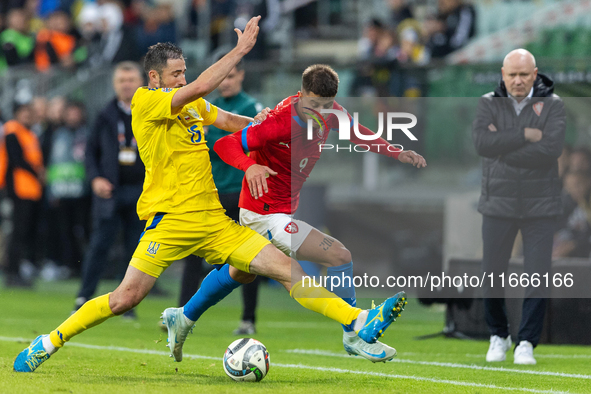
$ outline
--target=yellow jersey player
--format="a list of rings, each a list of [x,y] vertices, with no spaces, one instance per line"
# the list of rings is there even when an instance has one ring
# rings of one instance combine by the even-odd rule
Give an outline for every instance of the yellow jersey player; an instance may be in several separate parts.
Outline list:
[[[274,279],[283,285],[297,302],[342,324],[351,325],[366,342],[374,342],[404,307],[404,294],[400,293],[371,310],[356,309],[325,289],[303,285],[302,279],[305,275],[301,267],[256,232],[246,227],[241,227],[224,214],[212,177],[208,151],[204,142],[203,125],[212,124],[221,129],[235,131],[247,126],[253,119],[232,114],[214,107],[202,98],[215,89],[246,53],[253,48],[258,33],[260,16],[249,21],[243,32],[236,29],[238,40],[237,46],[188,85],[185,80],[185,63],[181,49],[172,44],[158,44],[150,48],[145,59],[145,69],[149,78],[149,86],[137,91],[132,102],[132,126],[146,173],[143,192],[138,202],[138,214],[147,224],[122,282],[113,292],[90,300],[48,335],[39,335],[14,361],[14,371],[31,373],[74,336],[136,306],[149,292],[158,277],[172,262],[196,253],[220,269],[212,271],[206,298],[220,300],[226,292],[254,279],[258,274]],[[192,321],[181,309],[172,308],[164,317],[169,323],[169,345],[174,355],[177,343],[182,345]],[[180,362],[181,353],[174,358]]]

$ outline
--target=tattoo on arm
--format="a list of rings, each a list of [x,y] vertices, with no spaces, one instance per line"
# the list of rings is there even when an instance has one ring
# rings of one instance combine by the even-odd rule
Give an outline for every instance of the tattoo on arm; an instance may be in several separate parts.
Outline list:
[[[318,245],[325,251],[326,251],[334,244],[334,240],[331,239],[327,237],[323,238],[325,239]]]

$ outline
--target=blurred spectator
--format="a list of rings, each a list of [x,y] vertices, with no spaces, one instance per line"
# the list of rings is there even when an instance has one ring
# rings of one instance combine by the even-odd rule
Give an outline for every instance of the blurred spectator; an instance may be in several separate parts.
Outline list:
[[[571,153],[569,157],[568,167],[568,171],[583,171],[587,172],[591,171],[591,150],[586,147],[576,147]]]
[[[399,34],[400,46],[397,56],[398,62],[402,64],[411,64],[421,66],[427,64],[430,60],[428,52],[425,50],[425,46],[421,44],[419,33],[414,28],[409,26],[401,30]]]
[[[359,57],[361,61],[359,64],[356,77],[353,84],[352,90],[356,96],[390,96],[390,83],[393,70],[397,63],[398,48],[396,44],[395,33],[388,30],[379,19],[373,18],[368,24],[364,30],[363,37],[359,40],[358,47]]]
[[[71,102],[66,105],[64,116],[64,124],[53,132],[50,138],[44,139],[45,150],[48,156],[47,161],[47,190],[48,202],[55,214],[53,231],[57,234],[57,248],[60,252],[56,262],[61,265],[68,269],[59,271],[54,267],[45,266],[41,274],[46,280],[57,279],[63,279],[71,274],[79,274],[83,248],[86,236],[86,224],[88,220],[88,188],[84,166],[85,149],[87,137],[86,112],[84,105],[78,102]]]
[[[106,3],[100,6],[93,3],[88,3],[82,9],[77,20],[81,35],[87,44],[89,53],[88,60],[90,67],[95,68],[126,60],[139,60],[141,55],[137,47],[135,32],[132,28],[124,25],[124,17],[123,10],[117,5],[113,3]]]
[[[46,149],[49,148],[50,144],[45,142],[51,140],[55,130],[63,124],[64,120],[64,115],[66,104],[66,99],[61,96],[56,96],[48,101],[47,105],[46,114],[44,121],[43,130],[41,135],[42,149]],[[47,165],[49,154],[49,150],[43,150],[43,156],[45,161],[45,165]]]
[[[33,59],[33,52],[35,45],[35,40],[29,33],[29,19],[25,10],[21,9],[12,9],[7,16],[7,27],[0,35],[0,44],[5,62],[7,66],[19,65],[27,63],[32,63]],[[0,64],[0,69],[3,67]]]
[[[58,64],[66,68],[71,68],[87,59],[86,47],[78,47],[78,38],[73,34],[70,17],[64,11],[56,11],[49,16],[46,23],[46,28],[41,29],[37,35],[34,57],[36,66],[39,71],[46,71],[53,65]]]
[[[423,91],[424,75],[418,72],[414,66],[425,66],[430,60],[429,53],[421,43],[419,34],[412,24],[403,23],[399,25],[400,31],[399,37],[400,45],[396,57],[397,62],[391,71],[388,96],[405,97],[421,97]],[[419,149],[417,147],[412,149]]]
[[[46,97],[39,96],[35,96],[32,100],[31,104],[33,115],[32,121],[33,125],[30,129],[41,139],[46,125],[48,101]]]
[[[174,0],[153,0],[149,1],[141,0],[137,0],[132,3],[136,14],[140,16],[140,24],[137,28],[136,38],[137,36],[138,51],[142,54],[146,53],[149,47],[159,42],[176,42],[176,29],[174,9]]]
[[[125,250],[126,256],[132,256],[143,228],[143,223],[137,217],[136,204],[142,192],[145,168],[138,154],[137,143],[131,129],[131,100],[135,92],[143,83],[143,71],[137,63],[124,62],[117,65],[113,77],[113,85],[116,96],[106,106],[99,115],[89,137],[86,149],[86,171],[92,186],[92,210],[93,226],[89,244],[82,263],[82,282],[73,308],[77,309],[93,296],[103,273],[107,262],[105,254],[113,246],[121,224],[124,234]]]
[[[391,10],[391,18],[390,20],[393,27],[397,28],[400,23],[408,19],[414,19],[413,13],[409,5],[407,0],[386,0]]]
[[[437,17],[426,20],[423,28],[423,32],[426,36],[428,41],[427,46],[431,53],[431,58],[439,58],[444,57],[467,44],[470,38],[474,36],[476,31],[476,13],[474,7],[469,4],[465,4],[463,0],[438,0],[438,12]]]
[[[253,16],[261,15],[260,30],[255,47],[243,58],[246,60],[260,61],[268,58],[268,42],[269,38],[276,30],[279,24],[281,15],[281,5],[279,0],[253,0],[240,4],[237,10],[237,16],[232,26],[243,31],[249,19]],[[236,34],[231,34],[234,44],[237,39]]]
[[[71,15],[72,11],[72,7],[79,1],[77,0],[34,0],[37,4],[37,11],[39,15],[43,18],[45,18],[57,11],[61,11]]]
[[[229,44],[234,37],[233,35],[235,10],[236,10],[236,0],[209,0],[210,22],[210,50],[213,51],[221,45],[225,44]],[[199,27],[199,13],[203,12],[207,4],[205,0],[194,0],[192,5],[191,14],[191,29],[195,32]]]
[[[1,1],[0,2],[0,18],[2,19],[6,18],[7,15],[11,10],[16,8],[21,9],[25,8],[26,4],[30,1],[28,0],[3,0]],[[0,30],[2,29],[2,25],[0,25]]]
[[[40,240],[39,248],[47,266],[51,267],[55,267],[60,260],[61,256],[59,234],[53,227],[53,223],[57,222],[59,213],[57,208],[50,203],[47,191],[44,195],[40,216],[39,227]],[[40,136],[41,148],[43,153],[44,165],[47,168],[51,154],[51,143],[55,131],[63,125],[66,102],[65,97],[57,96],[47,102],[47,107],[44,118],[41,125],[35,125],[35,127],[41,127],[42,131]]]
[[[8,197],[13,203],[12,217],[13,229],[7,249],[6,280],[6,287],[30,287],[32,284],[28,275],[19,274],[22,268],[32,265],[35,259],[36,232],[41,198],[42,198],[42,180],[44,176],[42,153],[36,135],[29,129],[32,125],[32,113],[30,105],[19,105],[14,112],[14,119],[4,124],[4,136],[0,151],[0,185],[6,188]],[[21,261],[24,257],[27,261]]]
[[[591,191],[591,178],[588,171],[574,170],[576,171],[569,170],[564,177],[564,188],[563,195],[564,213],[560,225],[560,229],[554,237],[553,253],[553,257],[589,257],[591,250],[591,227],[590,223],[591,215],[591,207],[590,203]]]
[[[366,26],[364,29],[363,35],[358,43],[358,55],[361,60],[367,60],[373,57],[379,42],[382,36],[387,33],[384,25],[378,18],[373,18]]]

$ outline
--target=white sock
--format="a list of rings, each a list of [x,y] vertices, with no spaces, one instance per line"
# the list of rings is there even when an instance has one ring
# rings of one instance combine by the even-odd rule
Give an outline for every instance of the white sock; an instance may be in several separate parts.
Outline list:
[[[192,326],[195,324],[195,321],[190,320],[184,313],[184,306],[183,309],[183,314],[182,312],[185,321],[187,325]]]
[[[356,332],[354,331],[343,331],[345,335],[349,337],[353,337],[357,336]]]
[[[368,312],[368,310],[363,310],[358,316],[354,322],[353,323],[353,330],[356,332],[362,329],[365,324],[367,320]]]
[[[42,344],[46,352],[50,355],[54,354],[58,349],[53,344],[50,339],[50,337],[49,335],[45,335],[42,339]]]

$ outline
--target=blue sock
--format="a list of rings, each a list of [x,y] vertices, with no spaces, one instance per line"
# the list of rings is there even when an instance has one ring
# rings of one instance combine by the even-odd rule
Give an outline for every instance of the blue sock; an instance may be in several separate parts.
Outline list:
[[[327,275],[329,278],[327,286],[329,291],[333,292],[340,297],[351,306],[355,307],[356,305],[355,289],[352,282],[353,280],[353,262],[351,262],[340,266],[328,267],[327,270]],[[347,332],[353,331],[352,325],[342,325],[344,330]],[[334,283],[330,278],[332,277],[339,278],[339,282],[335,278]],[[333,282],[336,286],[332,286]]]
[[[298,261],[298,262],[306,274],[313,278],[315,279],[313,280],[319,281],[322,274],[323,266],[309,261]]]
[[[197,321],[204,312],[212,306],[216,304],[232,292],[233,290],[242,284],[231,278],[228,264],[224,264],[220,269],[213,269],[203,280],[199,289],[183,308],[184,315],[191,321]]]

